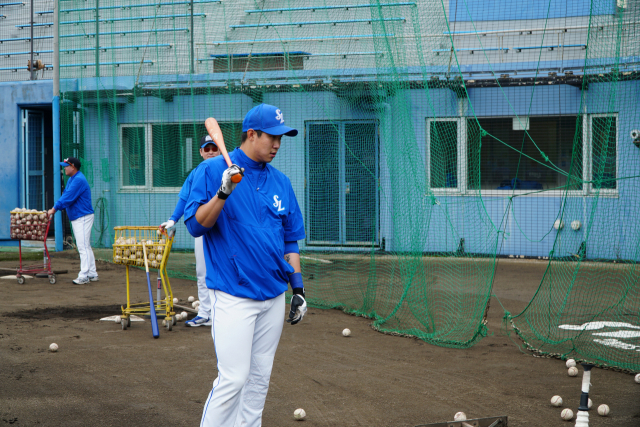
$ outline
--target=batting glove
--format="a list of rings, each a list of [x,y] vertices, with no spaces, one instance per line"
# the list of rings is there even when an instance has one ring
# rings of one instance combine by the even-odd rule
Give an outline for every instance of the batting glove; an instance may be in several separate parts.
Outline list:
[[[232,182],[232,177],[237,174],[243,175],[243,170],[237,164],[233,164],[224,171],[220,188],[217,194],[219,199],[225,200],[231,193],[235,188],[238,183]]]
[[[287,319],[287,322],[294,325],[301,321],[305,315],[307,311],[307,304],[305,299],[303,295],[299,294],[294,294],[291,299],[291,306],[289,314],[289,319]]]
[[[175,221],[174,221],[170,219],[169,220],[165,222],[160,225],[161,228],[166,229],[173,227],[175,225]]]

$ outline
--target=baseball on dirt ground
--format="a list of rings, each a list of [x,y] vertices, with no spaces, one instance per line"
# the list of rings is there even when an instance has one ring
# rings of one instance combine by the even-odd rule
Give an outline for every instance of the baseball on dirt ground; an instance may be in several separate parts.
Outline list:
[[[346,328],[342,331],[342,335],[346,337],[347,337],[351,335],[351,333],[350,329]]]
[[[634,377],[636,383],[640,384],[640,373],[639,373],[635,375],[635,379]]]
[[[189,296],[188,298],[188,302],[194,302],[195,298],[193,296]]]
[[[567,368],[576,367],[576,361],[573,359],[568,359],[566,362],[566,366]]]
[[[176,304],[180,301],[179,300],[178,298],[174,298],[173,301],[174,304]]]
[[[454,416],[454,421],[463,421],[467,420],[467,417],[465,413],[463,412],[457,412]]]
[[[562,405],[563,404],[563,400],[560,396],[556,395],[551,398],[551,402],[552,406],[558,407]]]
[[[298,420],[302,420],[306,417],[306,413],[304,409],[300,408],[299,408],[294,411],[294,419]]]
[[[567,372],[570,377],[576,377],[578,374],[578,369],[575,367],[570,367]]]
[[[116,316],[115,319],[115,323],[121,323],[121,318],[120,316]]]
[[[598,408],[597,410],[599,415],[603,416],[607,416],[610,412],[610,410],[609,406],[605,404],[601,404]]]
[[[572,419],[574,414],[572,410],[568,408],[565,408],[561,413],[561,418],[564,420],[568,421]]]
[[[49,347],[49,350],[52,352],[57,352],[58,348],[58,345],[55,343],[51,343]]]

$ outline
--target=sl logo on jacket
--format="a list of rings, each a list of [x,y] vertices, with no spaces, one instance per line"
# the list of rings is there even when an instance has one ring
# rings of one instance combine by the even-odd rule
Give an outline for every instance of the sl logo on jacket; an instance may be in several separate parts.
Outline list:
[[[284,211],[285,209],[285,208],[281,206],[282,202],[283,201],[278,199],[278,195],[274,195],[274,201],[273,206],[278,208],[277,212]]]

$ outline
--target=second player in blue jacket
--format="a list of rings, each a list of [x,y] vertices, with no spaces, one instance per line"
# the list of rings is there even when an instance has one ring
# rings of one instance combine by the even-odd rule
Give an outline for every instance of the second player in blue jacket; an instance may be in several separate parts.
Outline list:
[[[306,309],[297,241],[305,238],[303,219],[289,178],[269,164],[280,149],[282,135],[294,136],[299,132],[285,125],[282,112],[274,106],[262,104],[248,112],[243,122],[242,145],[229,154],[234,165],[228,168],[222,156],[206,161],[197,169],[184,216],[188,230],[195,237],[203,236],[206,265],[206,281],[212,301],[212,333],[217,359],[218,374],[204,407],[201,425],[209,427],[260,426],[274,358],[282,330],[285,307],[284,293],[291,283],[293,294],[288,322],[297,324],[304,316]],[[232,177],[237,174],[244,174],[241,182],[233,184]]]

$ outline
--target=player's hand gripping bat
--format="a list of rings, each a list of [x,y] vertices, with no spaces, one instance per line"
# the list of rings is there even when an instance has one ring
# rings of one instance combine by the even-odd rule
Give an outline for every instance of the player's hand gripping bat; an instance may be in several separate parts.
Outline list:
[[[205,120],[205,126],[207,131],[209,135],[218,147],[229,168],[233,164],[227,152],[222,133],[218,123],[215,118],[209,118]],[[241,172],[233,175],[231,178],[232,182],[238,183],[242,180],[243,174],[244,169],[240,169]]]
[[[152,326],[152,333],[154,338],[159,338],[159,331],[154,302],[150,280],[149,270],[146,249],[145,243],[142,242],[145,266],[147,278],[150,304],[150,314]]]

